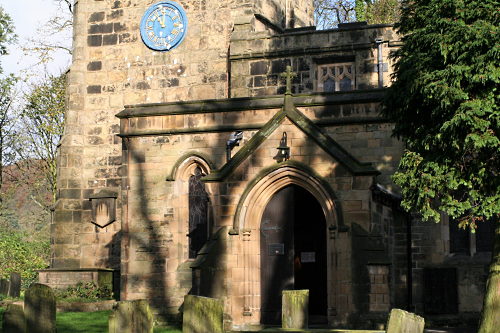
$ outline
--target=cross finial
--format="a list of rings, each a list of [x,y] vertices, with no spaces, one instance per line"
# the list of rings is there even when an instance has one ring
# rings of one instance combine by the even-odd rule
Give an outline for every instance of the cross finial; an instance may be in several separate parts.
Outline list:
[[[286,78],[286,94],[291,94],[292,92],[292,79],[298,75],[292,71],[291,66],[287,66],[286,68],[286,72],[282,73],[281,76],[285,78]]]

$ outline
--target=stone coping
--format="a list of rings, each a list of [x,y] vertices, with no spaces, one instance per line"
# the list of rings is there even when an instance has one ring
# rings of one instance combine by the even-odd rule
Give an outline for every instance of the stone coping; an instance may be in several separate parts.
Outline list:
[[[273,95],[264,97],[249,97],[237,98],[215,99],[162,103],[156,103],[132,105],[126,105],[124,110],[115,115],[119,118],[127,118],[168,115],[205,113],[226,112],[233,112],[249,110],[256,110],[281,108],[284,103],[284,99],[283,95]],[[293,96],[293,104],[297,107],[305,107],[340,104],[354,104],[376,102],[382,101],[387,88],[373,88],[375,89],[355,90],[347,92],[304,94],[298,94]]]
[[[326,29],[323,30],[311,29],[315,26],[297,28],[287,29],[282,30],[279,34],[274,34],[267,32],[262,32],[251,34],[247,34],[248,38],[244,40],[266,37],[282,37],[298,35],[311,34],[327,34],[339,32],[358,30],[365,30],[385,28],[389,28],[394,26],[394,24],[374,24],[358,25],[350,23],[352,24],[342,26],[338,28]],[[258,14],[254,15],[260,20],[264,19],[264,20],[268,21],[263,15]],[[275,31],[279,31],[277,28]],[[234,40],[240,40],[239,38]]]
[[[209,126],[179,128],[171,129],[173,128],[163,129],[137,129],[125,131],[116,135],[123,138],[128,137],[153,136],[172,135],[184,134],[207,133],[232,132],[238,130],[246,131],[253,130],[259,130],[266,125],[265,123],[251,124],[242,124],[221,125]],[[371,124],[382,123],[389,123],[388,119],[380,116],[366,117],[361,117],[352,116],[336,119],[330,119],[310,120],[316,125],[320,127],[336,126],[341,125]]]
[[[62,269],[56,268],[49,268],[47,269],[37,270],[37,272],[111,272],[118,271],[113,269],[99,268],[60,268]]]

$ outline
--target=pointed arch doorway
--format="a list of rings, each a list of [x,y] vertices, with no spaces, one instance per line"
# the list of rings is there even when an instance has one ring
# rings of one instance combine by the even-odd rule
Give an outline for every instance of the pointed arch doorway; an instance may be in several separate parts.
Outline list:
[[[281,291],[288,289],[309,289],[309,311],[310,321],[326,321],[327,307],[327,234],[325,217],[321,205],[311,193],[299,185],[288,185],[275,193],[267,204],[261,219],[260,232],[261,274],[261,323],[266,324],[279,324],[281,320]]]

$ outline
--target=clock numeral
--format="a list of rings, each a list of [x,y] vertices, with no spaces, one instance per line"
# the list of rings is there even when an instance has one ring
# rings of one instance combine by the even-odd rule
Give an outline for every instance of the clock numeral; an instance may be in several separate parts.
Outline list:
[[[172,17],[172,20],[175,21],[180,18],[179,17],[177,14],[176,16]]]
[[[171,34],[175,36],[176,35],[179,33],[179,30],[175,29],[173,29],[171,33]]]

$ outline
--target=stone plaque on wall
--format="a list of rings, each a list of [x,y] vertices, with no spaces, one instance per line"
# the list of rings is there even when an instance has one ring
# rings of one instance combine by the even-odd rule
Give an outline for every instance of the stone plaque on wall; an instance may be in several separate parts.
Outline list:
[[[92,195],[88,198],[91,202],[92,214],[91,222],[100,227],[103,228],[110,224],[116,220],[116,203],[117,193],[111,191],[103,190],[98,193]]]

